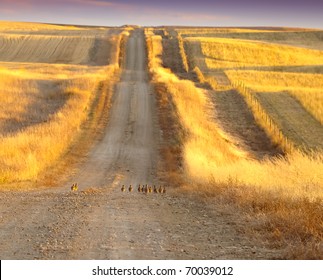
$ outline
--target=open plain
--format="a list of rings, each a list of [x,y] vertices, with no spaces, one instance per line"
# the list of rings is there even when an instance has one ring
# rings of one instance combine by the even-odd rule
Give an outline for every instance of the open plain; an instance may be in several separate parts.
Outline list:
[[[14,23],[1,22],[0,31],[0,136],[0,259],[246,259],[323,258],[323,219],[322,90],[323,30],[289,30],[214,28],[150,28],[138,27],[106,28]],[[165,193],[137,192],[138,184],[167,188]],[[79,186],[75,192],[70,188],[75,182]]]

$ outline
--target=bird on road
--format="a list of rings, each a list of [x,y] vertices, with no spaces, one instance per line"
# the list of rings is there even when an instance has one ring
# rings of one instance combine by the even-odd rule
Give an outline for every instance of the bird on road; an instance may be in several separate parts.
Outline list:
[[[125,185],[122,185],[121,190],[123,192],[125,192]]]
[[[74,183],[71,187],[71,191],[77,191],[78,189],[78,187],[77,183]]]

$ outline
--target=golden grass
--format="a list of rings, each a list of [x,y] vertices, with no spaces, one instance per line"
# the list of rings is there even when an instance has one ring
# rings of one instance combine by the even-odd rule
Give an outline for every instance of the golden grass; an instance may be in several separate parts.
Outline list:
[[[0,59],[5,62],[0,63],[0,100],[1,104],[0,123],[1,132],[0,139],[0,182],[15,182],[25,180],[36,180],[41,172],[60,159],[77,137],[82,126],[86,121],[94,103],[101,90],[107,90],[106,84],[113,81],[119,66],[120,53],[119,49],[123,37],[128,35],[126,31],[121,33],[119,29],[110,32],[90,29],[77,33],[73,33],[74,28],[68,28],[68,33],[61,34],[66,28],[48,28],[43,25],[35,25],[32,30],[42,30],[44,34],[24,35],[14,33],[23,30],[28,31],[31,26],[18,23],[1,27],[5,30],[14,30],[0,36],[2,44]]]
[[[212,88],[218,88],[219,86],[215,78],[213,77],[208,76],[203,74],[203,73],[200,69],[200,68],[196,66],[193,71],[196,75],[198,80],[200,83],[209,85]]]
[[[301,189],[303,183],[310,181],[315,185],[321,187],[323,184],[323,178],[320,171],[323,166],[322,157],[318,156],[313,158],[300,153],[296,153],[286,158],[269,159],[261,162],[249,160],[245,153],[232,145],[228,136],[223,133],[213,121],[209,112],[209,104],[203,90],[196,88],[193,83],[187,80],[179,80],[174,74],[158,65],[155,60],[155,68],[150,67],[153,74],[154,81],[165,84],[168,91],[172,96],[181,122],[186,131],[186,137],[183,149],[185,169],[189,177],[197,179],[206,183],[211,179],[221,183],[234,179],[244,184],[255,186],[268,190],[272,188],[284,190],[286,188]],[[310,168],[304,168],[302,172],[299,170],[305,161]],[[315,190],[319,198],[323,195],[323,189],[319,191]],[[159,57],[159,53],[162,48],[158,47],[159,52],[153,54]],[[294,168],[299,176],[294,176]],[[315,199],[315,195],[311,194],[310,197]],[[277,174],[284,174],[284,176],[277,176]],[[287,196],[292,194],[288,191]],[[157,39],[155,43],[160,42]],[[301,195],[305,195],[297,191]],[[306,193],[305,197],[309,197]]]
[[[243,42],[239,40],[221,39],[195,38],[191,40],[200,40],[202,43],[206,41],[209,53],[217,53],[219,59],[225,60],[230,59],[234,60],[241,56],[241,61],[248,61],[253,63],[265,65],[270,62],[273,66],[285,63],[292,63],[309,65],[310,63],[319,64],[322,57],[323,52],[287,47],[281,49],[281,46],[249,42]],[[252,71],[235,71],[231,70],[226,72],[232,82],[242,82],[246,88],[259,89],[264,84],[267,91],[276,90],[290,90],[297,89],[294,94],[311,111],[316,116],[320,115],[321,110],[322,100],[314,106],[317,101],[319,91],[323,85],[322,75],[318,74],[285,73]],[[207,153],[199,152],[191,146],[187,151],[187,155],[189,164],[195,163],[190,169],[190,174],[202,174],[200,178],[206,178],[212,174],[218,174],[214,171],[219,168],[218,162],[211,160]],[[255,181],[249,179],[251,174],[242,170],[241,175],[237,176],[241,182],[253,185],[257,185]],[[317,94],[309,99],[303,96],[303,101],[299,93],[310,89]],[[224,180],[220,179],[223,183],[231,177],[227,176],[215,176],[215,178],[225,178]],[[320,167],[321,160],[315,159],[314,162]],[[280,170],[279,161],[275,161],[275,166]],[[237,47],[237,52],[233,54],[229,51]],[[218,49],[225,49],[226,56]],[[217,140],[214,140],[214,145],[209,146],[217,147]],[[268,182],[270,186],[276,185],[276,181],[272,184]],[[223,166],[230,168],[223,161]],[[204,111],[207,111],[207,106],[204,105]],[[259,55],[260,53],[267,54],[263,56]],[[196,107],[201,108],[202,104]],[[308,158],[304,154],[303,158]],[[194,170],[199,170],[199,172],[194,172]],[[311,173],[307,175],[311,178]],[[296,158],[301,159],[300,155]],[[274,86],[271,89],[269,85]],[[292,162],[297,160],[293,158]],[[284,159],[281,164],[284,165]],[[244,177],[243,174],[249,174]],[[314,56],[319,53],[318,57]],[[224,43],[222,47],[220,43]],[[281,187],[284,187],[282,182]],[[323,183],[319,180],[318,182]]]
[[[189,152],[188,156],[194,164],[189,164],[190,174],[198,174],[211,175],[212,179],[210,181],[220,185],[230,183],[241,188],[241,191],[246,193],[255,191],[259,193],[290,199],[308,199],[311,201],[318,199],[323,199],[323,192],[322,188],[323,176],[320,171],[323,167],[323,155],[319,155],[311,157],[296,152],[284,158],[269,159],[261,162],[248,160],[243,159],[231,164],[219,165],[208,160],[208,165],[204,164],[203,169],[200,164],[206,161],[204,160],[200,162],[194,160],[194,152]]]
[[[253,114],[255,119],[259,126],[263,128],[266,133],[270,138],[272,142],[279,146],[284,153],[292,153],[295,149],[295,143],[291,140],[282,132],[282,128],[276,122],[276,121],[267,109],[272,109],[276,111],[278,109],[274,106],[267,106],[267,108],[261,103],[257,97],[261,97],[255,94],[248,89],[242,81],[238,80],[231,80],[231,83],[234,89],[238,91],[243,97],[246,103]],[[271,103],[275,103],[273,98]],[[284,104],[289,105],[287,102]]]
[[[252,32],[235,30],[232,30],[228,30],[228,32],[214,33],[205,34],[203,35],[209,37],[226,38],[259,41],[274,43],[278,44],[295,46],[314,49],[323,50],[323,45],[322,41],[323,35],[323,30],[303,30],[291,31],[287,30],[277,31],[267,31],[253,30]],[[201,33],[197,32],[194,34],[189,34],[186,36],[193,37],[201,37]]]
[[[204,38],[189,38],[185,39],[190,51],[190,57],[194,64],[199,65],[203,73],[209,69],[219,71],[225,70],[230,79],[232,84],[244,97],[259,123],[276,144],[280,145],[285,152],[289,152],[294,148],[294,144],[306,150],[320,148],[321,131],[313,120],[303,112],[301,107],[298,111],[290,106],[291,119],[298,119],[300,123],[304,123],[303,128],[299,125],[291,127],[298,123],[288,120],[288,116],[284,117],[285,113],[278,110],[285,98],[285,102],[292,101],[282,92],[287,92],[294,96],[307,111],[322,123],[322,108],[321,91],[323,83],[321,74],[290,73],[270,72],[269,69],[282,70],[290,70],[293,66],[297,67],[292,71],[312,71],[312,67],[322,65],[323,51],[305,49],[258,42],[246,41],[239,39],[217,38]],[[277,111],[276,120],[263,105],[259,103],[270,104],[272,111]],[[312,137],[305,131],[311,128],[318,132]],[[281,93],[276,98],[267,94],[273,92]],[[265,94],[254,95],[250,92],[264,92]],[[205,63],[201,58],[196,60],[195,56],[205,58]],[[291,123],[283,128],[280,124]],[[213,86],[216,91],[220,87]],[[254,69],[248,71],[244,68]]]
[[[273,191],[281,194],[287,197],[307,197],[313,199],[323,196],[323,173],[321,173],[323,166],[322,156],[310,157],[297,152],[285,158],[268,159],[264,161],[260,162],[248,159],[245,153],[232,145],[229,138],[220,130],[212,120],[208,113],[209,104],[207,99],[202,90],[195,87],[192,82],[185,80],[180,80],[173,74],[159,66],[156,68],[150,68],[153,74],[154,81],[165,84],[168,91],[172,96],[181,122],[187,133],[183,149],[183,153],[185,170],[188,176],[197,180],[197,181],[206,183],[211,180],[215,181],[219,184],[226,183],[232,180],[242,185],[257,187],[265,191]],[[312,183],[314,191],[308,191],[308,185]],[[161,47],[157,48],[160,52]],[[154,55],[159,56],[158,52]]]
[[[68,63],[66,62],[77,64],[86,63],[88,59],[88,54],[89,50],[93,44],[95,37],[84,37],[72,36],[32,35],[28,36],[24,35],[4,35],[0,37],[1,50],[0,60],[2,61],[33,62],[62,63]]]
[[[207,36],[209,35],[214,36],[222,34],[226,34],[239,33],[245,34],[243,33],[259,33],[259,30],[255,29],[241,28],[183,28],[179,29],[176,29],[178,33],[182,34],[186,37],[195,36]],[[268,33],[273,32],[277,32],[279,31],[261,30],[261,32]]]
[[[146,28],[145,33],[147,40],[147,47],[150,51],[148,53],[148,58],[149,68],[153,69],[158,67],[162,63],[161,59],[162,47],[162,37],[157,35],[154,35],[154,33],[152,29],[147,29]]]
[[[187,190],[201,192],[210,196],[219,196],[230,202],[238,205],[258,216],[258,220],[263,220],[263,228],[273,238],[280,242],[302,244],[308,249],[308,243],[312,244],[323,240],[322,231],[323,227],[322,220],[322,211],[321,207],[323,196],[323,154],[306,155],[296,151],[284,157],[270,158],[261,161],[251,160],[247,155],[232,144],[229,137],[225,135],[213,121],[209,109],[209,103],[203,90],[196,88],[192,82],[185,80],[179,80],[173,73],[161,67],[158,61],[162,47],[152,49],[148,43],[148,48],[150,63],[150,70],[154,83],[162,84],[170,95],[176,111],[175,115],[184,130],[184,135],[181,139],[182,145],[182,162],[184,173],[189,181]],[[321,255],[315,251],[310,254],[311,257],[320,257]],[[147,34],[147,42],[153,39]],[[155,37],[155,44],[161,41]]]
[[[111,63],[111,64],[116,63],[114,55],[117,54],[117,49],[114,47],[119,45],[120,36],[117,34],[109,36],[104,36],[99,32],[93,32],[94,34],[90,32],[83,32],[79,34],[63,35],[56,31],[56,32],[50,35],[40,35],[36,34],[30,35],[4,34],[0,35],[0,61],[5,62],[22,62],[70,64],[97,64],[101,65]],[[106,52],[104,53],[99,48],[100,46]]]
[[[299,73],[295,73],[264,71],[246,71],[240,70],[238,71],[227,71],[226,73],[230,75],[235,75],[234,79],[235,78],[243,80],[246,85],[254,88],[262,90],[265,88],[269,88],[270,90],[279,91],[289,89],[287,88],[294,89],[302,88],[305,89],[318,89],[323,87],[323,83],[322,74]]]
[[[30,32],[30,31],[51,30],[56,30],[54,31],[61,30],[80,30],[81,28],[69,25],[64,25],[46,24],[42,23],[22,22],[1,21],[0,22],[0,31],[26,31]]]
[[[201,144],[200,148],[209,146],[210,141],[214,141],[215,138],[218,146],[222,149],[208,151],[209,156],[213,158],[214,161],[220,164],[223,162],[229,162],[242,156],[241,152],[233,146],[230,146],[227,139],[222,131],[217,127],[215,123],[211,121],[207,110],[204,109],[207,107],[207,100],[203,90],[195,87],[193,82],[186,80],[181,80],[168,70],[161,67],[160,57],[162,49],[161,41],[161,37],[156,35],[151,37],[146,31],[148,50],[149,48],[149,67],[153,75],[155,82],[164,84],[173,97],[178,114],[185,129],[190,136],[191,143]],[[190,107],[194,105],[194,110]]]
[[[290,153],[295,147],[306,151],[323,149],[322,105],[323,106],[322,92],[321,89],[323,85],[322,79],[323,75],[319,74],[286,73],[272,72],[249,71],[226,71],[227,75],[235,86],[244,97],[249,106],[253,112],[258,122],[271,137],[275,143],[281,146],[284,151]]]
[[[323,51],[316,50],[312,50],[301,48],[285,46],[274,44],[224,38],[206,38],[200,37],[198,38],[188,38],[184,39],[189,43],[201,44],[202,55],[205,57],[206,66],[210,69],[234,69],[250,67],[268,67],[308,65],[323,65]]]
[[[6,182],[36,179],[40,172],[50,165],[60,157],[72,142],[80,127],[87,117],[93,99],[100,83],[113,74],[115,70],[115,66],[107,67],[100,69],[91,69],[87,67],[77,71],[71,71],[67,70],[62,66],[59,70],[59,77],[49,77],[50,75],[39,74],[37,78],[42,78],[41,82],[46,82],[47,85],[54,84],[59,86],[44,98],[43,102],[51,102],[57,97],[66,101],[60,109],[52,114],[49,114],[43,122],[27,125],[14,133],[9,133],[0,137],[0,182]],[[34,80],[30,80],[29,74],[18,79],[14,77],[17,73],[13,75],[8,74],[2,77],[8,78],[5,84],[7,92],[11,97],[2,96],[1,101],[10,106],[10,111],[7,116],[9,120],[14,116],[22,112],[26,119],[29,117],[25,108],[26,103],[31,107],[35,97],[33,95],[41,95],[39,84],[35,80],[35,73],[32,74]],[[25,120],[19,120],[20,124],[24,122],[33,122],[34,118]],[[19,98],[19,104],[15,108],[15,100]],[[52,72],[52,66],[47,66],[49,72]],[[43,78],[47,76],[48,81]],[[42,110],[40,107],[35,110]]]
[[[245,86],[256,92],[280,92],[287,91],[293,96],[323,125],[323,96],[322,92],[323,84],[323,74],[295,73],[291,73],[263,71],[227,71],[226,74],[232,81],[239,81],[244,82]]]

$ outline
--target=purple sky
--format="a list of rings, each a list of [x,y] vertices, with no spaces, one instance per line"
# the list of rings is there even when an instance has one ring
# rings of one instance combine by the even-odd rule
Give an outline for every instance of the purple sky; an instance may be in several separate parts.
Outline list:
[[[323,28],[323,0],[308,0],[304,1],[294,0],[281,1],[275,0],[260,1],[252,0],[168,0],[157,1],[149,0],[124,0],[118,1],[106,0],[0,0],[0,20],[26,21],[94,25],[116,26],[126,24],[151,25],[182,25],[215,26],[279,26]]]

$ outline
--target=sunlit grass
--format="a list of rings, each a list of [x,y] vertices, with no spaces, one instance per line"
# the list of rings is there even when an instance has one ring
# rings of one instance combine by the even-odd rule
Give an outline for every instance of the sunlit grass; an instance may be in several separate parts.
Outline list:
[[[58,25],[50,24],[36,23],[20,22],[2,21],[1,19],[0,24],[0,31],[28,31],[51,30],[80,30],[81,28],[69,25]]]
[[[225,38],[209,38],[199,37],[197,38],[186,38],[185,40],[189,43],[196,43],[201,44],[202,55],[205,57],[206,66],[210,69],[233,69],[251,67],[267,67],[288,66],[311,65],[323,65],[323,51],[292,47],[260,42],[254,42],[245,40]]]
[[[164,83],[172,96],[181,122],[187,132],[183,145],[184,166],[188,176],[197,179],[206,183],[211,179],[222,183],[234,178],[243,184],[254,186],[269,190],[274,187],[279,189],[288,188],[293,188],[297,185],[305,185],[308,180],[312,181],[314,185],[323,186],[323,177],[319,174],[323,165],[321,156],[312,157],[297,153],[286,158],[278,158],[261,161],[249,160],[247,154],[242,151],[231,143],[229,138],[214,122],[211,118],[209,111],[208,101],[202,89],[195,88],[194,83],[187,80],[179,80],[174,74],[158,65],[158,58],[152,65],[151,69],[155,81]],[[304,162],[308,162],[309,168],[304,167],[302,172],[292,172],[292,170],[297,170],[302,166]],[[155,49],[154,57],[160,57],[161,46]],[[155,40],[155,44],[161,41],[156,37],[148,37],[148,39]],[[307,193],[296,192],[301,196],[307,196]],[[318,197],[322,197],[322,191],[316,193]],[[288,197],[292,192],[285,192]],[[312,193],[311,198],[316,197]],[[151,55],[153,50],[149,50]]]
[[[111,30],[111,37],[106,30],[80,28],[65,26],[17,23],[0,23],[0,29],[7,32],[0,35],[0,85],[1,89],[0,94],[0,183],[28,180],[36,180],[44,170],[60,159],[78,136],[82,126],[88,118],[95,98],[101,94],[101,90],[106,89],[105,85],[115,80],[115,74],[119,66],[121,41],[123,36],[127,36],[127,32],[120,29]],[[97,48],[95,44],[99,44],[103,51]]]
[[[260,161],[249,158],[247,153],[235,146],[228,136],[217,126],[212,117],[208,100],[203,90],[195,87],[193,82],[186,80],[180,80],[172,73],[161,66],[159,58],[162,50],[162,46],[151,48],[152,40],[156,44],[160,44],[160,38],[152,37],[147,33],[147,43],[150,61],[150,70],[153,81],[157,84],[163,84],[171,98],[176,112],[173,116],[181,123],[183,132],[177,131],[178,135],[183,135],[181,139],[181,152],[183,171],[188,182],[184,188],[188,191],[203,193],[209,196],[223,197],[227,201],[234,203],[263,218],[266,222],[263,227],[271,236],[277,240],[287,239],[303,243],[306,248],[308,242],[322,240],[322,225],[319,221],[322,217],[319,207],[323,197],[323,157],[322,153],[310,154],[304,154],[295,150],[290,155],[268,158]],[[257,51],[253,53],[252,48],[240,50],[235,54],[237,59],[240,54],[245,52],[252,65],[273,62],[269,59],[275,57],[276,63],[295,63],[301,61],[305,62],[306,58],[302,57],[295,57],[295,53],[288,54],[287,49],[278,55],[271,47],[263,50],[258,46]],[[246,73],[250,82],[254,80],[258,81],[263,79],[256,74],[251,75]],[[280,84],[282,87],[286,83],[295,82],[295,77],[291,76]],[[304,83],[309,84],[304,77],[298,77],[298,87]],[[318,76],[313,83],[313,87],[321,87],[321,82]],[[318,63],[313,54],[310,50],[313,55],[310,59],[311,63]],[[258,57],[263,51],[270,57]],[[317,257],[317,251],[308,254]],[[210,51],[217,52],[214,48],[220,45],[216,44]],[[256,58],[251,57],[258,53]],[[265,79],[261,82],[266,83]]]
[[[37,75],[32,74],[27,72],[25,78],[21,73],[2,75],[3,79],[0,80],[0,84],[6,88],[5,95],[1,95],[1,101],[3,108],[10,108],[10,111],[2,110],[2,121],[9,121],[14,117],[19,117],[19,124],[21,127],[17,130],[11,127],[8,132],[0,137],[0,182],[6,182],[36,179],[39,173],[58,159],[71,143],[77,134],[82,124],[86,119],[93,99],[98,89],[100,83],[112,76],[116,66],[106,67],[93,71],[90,67],[77,71],[68,71],[61,65],[58,77],[40,73],[38,75],[39,80],[36,80]],[[45,111],[50,111],[56,100],[62,102],[61,106],[51,114]],[[36,118],[32,115],[38,112],[44,116],[38,123],[34,123]],[[40,97],[45,104],[42,108],[36,103]],[[48,88],[49,94],[42,93],[44,83]],[[28,110],[32,110],[33,114],[28,114]],[[48,72],[52,71],[52,67],[46,66],[51,68]]]
[[[322,91],[323,85],[323,74],[295,73],[278,72],[262,71],[226,71],[227,75],[234,81],[242,81],[246,86],[256,92],[279,92],[286,91],[292,95],[318,120],[323,124],[323,95]]]

